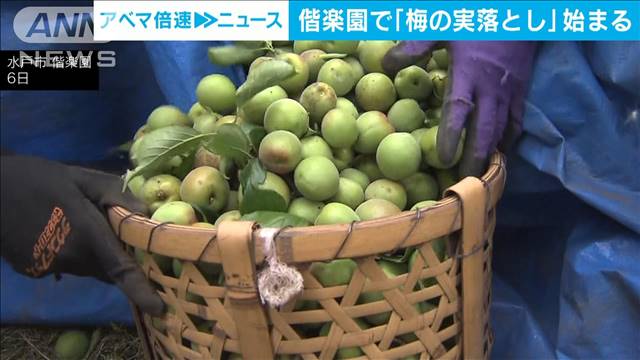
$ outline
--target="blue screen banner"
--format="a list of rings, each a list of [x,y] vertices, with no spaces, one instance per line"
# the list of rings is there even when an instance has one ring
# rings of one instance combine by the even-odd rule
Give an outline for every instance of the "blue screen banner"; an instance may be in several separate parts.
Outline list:
[[[581,40],[640,40],[640,30],[638,26],[640,19],[640,2],[636,1],[313,1],[291,1],[289,12],[290,39],[318,40],[325,39],[365,40]]]
[[[640,40],[640,1],[302,1],[296,0],[250,1],[143,1],[95,0],[93,15],[96,41],[212,40],[484,40],[553,40],[558,41],[601,40]],[[30,20],[39,10],[34,7],[23,13],[25,27],[18,32],[20,37],[28,40],[32,34],[40,36],[47,31],[31,24]]]

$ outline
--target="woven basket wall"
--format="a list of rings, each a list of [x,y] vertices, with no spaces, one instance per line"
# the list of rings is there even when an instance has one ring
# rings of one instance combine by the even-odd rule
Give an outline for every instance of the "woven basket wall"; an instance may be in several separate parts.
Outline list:
[[[149,358],[198,359],[329,359],[353,356],[376,359],[488,358],[492,342],[488,321],[490,297],[492,239],[495,222],[495,206],[502,194],[506,174],[502,155],[495,154],[485,175],[480,178],[466,178],[450,188],[435,206],[417,211],[407,211],[392,217],[350,224],[264,230],[249,222],[223,222],[215,229],[209,229],[161,224],[118,208],[109,210],[110,223],[126,245],[155,255],[143,257],[142,267],[169,309],[164,318],[152,318],[134,308],[137,324]],[[297,268],[304,278],[304,291],[278,310],[262,304],[256,286],[256,273],[265,265],[264,240],[276,233],[274,240],[279,260]],[[352,259],[357,265],[348,285],[325,287],[311,274],[310,264],[336,259]],[[419,251],[407,273],[389,278],[376,261],[381,255],[404,250]],[[434,248],[435,241],[445,241],[446,256],[440,257]],[[362,293],[381,293],[373,302],[362,302]],[[175,276],[172,259],[179,260],[181,267],[180,277]],[[323,337],[318,333],[323,326]]]

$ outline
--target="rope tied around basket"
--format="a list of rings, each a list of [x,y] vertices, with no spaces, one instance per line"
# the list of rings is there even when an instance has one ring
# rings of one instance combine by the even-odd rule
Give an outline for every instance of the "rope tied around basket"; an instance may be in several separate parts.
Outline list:
[[[257,279],[259,295],[263,304],[267,303],[272,307],[279,307],[285,304],[292,298],[303,290],[303,280],[302,276],[297,269],[282,262],[278,258],[277,253],[277,249],[275,241],[279,234],[290,226],[279,229],[264,229],[263,232],[267,236],[262,236],[263,244],[263,250],[267,264],[265,268],[259,272]]]

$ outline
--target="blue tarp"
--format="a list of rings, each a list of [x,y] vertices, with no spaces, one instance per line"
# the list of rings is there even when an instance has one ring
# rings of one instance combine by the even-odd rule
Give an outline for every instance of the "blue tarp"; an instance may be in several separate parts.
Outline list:
[[[640,43],[543,43],[537,59],[525,116],[525,134],[508,160],[508,182],[498,213],[495,241],[492,324],[496,337],[493,358],[640,358],[640,221]],[[129,140],[153,108],[164,103],[173,103],[186,111],[195,100],[194,90],[198,80],[208,73],[225,73],[239,84],[244,78],[239,69],[217,68],[206,60],[206,48],[213,43],[156,42],[152,43],[113,43],[92,47],[117,51],[117,68],[101,71],[101,90],[97,92],[1,92],[1,139],[3,147],[60,160],[88,163],[105,160],[110,149]],[[3,260],[1,271],[1,299],[0,317],[3,324],[103,324],[113,321],[130,323],[129,307],[118,289],[94,280],[64,275],[59,283],[51,278],[35,280],[17,275]],[[15,12],[27,4],[19,2],[2,2],[2,49],[44,48],[22,43],[13,34],[11,26]],[[64,49],[73,47],[65,45],[49,48]]]

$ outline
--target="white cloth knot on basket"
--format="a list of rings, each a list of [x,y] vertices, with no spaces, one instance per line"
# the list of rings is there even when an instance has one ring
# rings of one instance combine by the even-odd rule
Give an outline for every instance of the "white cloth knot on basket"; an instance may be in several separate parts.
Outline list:
[[[275,244],[275,236],[279,231],[279,229],[263,229],[260,233],[263,244],[267,266],[259,272],[257,279],[258,283],[258,290],[263,304],[267,303],[272,307],[279,307],[285,304],[296,295],[303,290],[303,279],[301,274],[293,267],[279,261]]]

